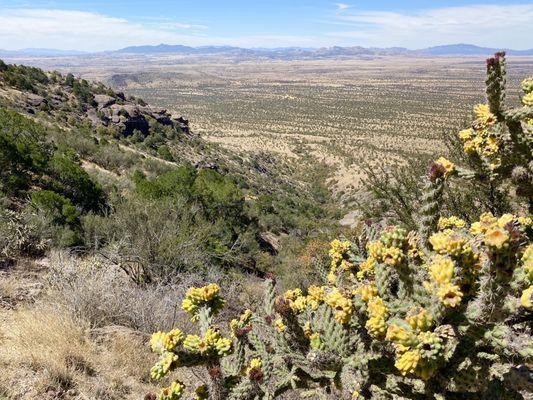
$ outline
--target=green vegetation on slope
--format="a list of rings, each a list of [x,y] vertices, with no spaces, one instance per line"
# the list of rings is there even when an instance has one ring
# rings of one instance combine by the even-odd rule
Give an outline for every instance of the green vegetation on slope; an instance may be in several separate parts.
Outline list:
[[[14,257],[18,252],[30,252],[29,242],[39,244],[31,252],[38,252],[57,247],[76,247],[85,252],[96,252],[104,255],[128,271],[135,282],[170,278],[178,271],[204,269],[212,266],[262,274],[268,271],[292,269],[280,265],[290,263],[306,242],[332,228],[331,200],[325,184],[329,172],[326,168],[309,163],[307,177],[290,172],[290,165],[262,153],[244,159],[207,143],[188,131],[187,122],[170,116],[165,110],[153,110],[140,99],[128,98],[104,86],[75,78],[72,74],[47,73],[35,68],[2,64],[0,70],[1,104],[5,106],[0,110],[2,179],[0,191],[4,197],[2,214],[4,253]],[[9,243],[14,229],[21,231],[15,245]]]

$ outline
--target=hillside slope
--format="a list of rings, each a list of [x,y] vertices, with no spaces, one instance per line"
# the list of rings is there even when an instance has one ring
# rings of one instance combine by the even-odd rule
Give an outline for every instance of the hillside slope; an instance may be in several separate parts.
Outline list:
[[[86,251],[93,249],[105,250],[118,263],[138,263],[141,272],[132,273],[134,279],[140,280],[166,276],[172,271],[215,265],[261,272],[279,268],[280,239],[293,243],[305,243],[310,236],[328,230],[331,225],[330,196],[324,184],[328,170],[309,162],[310,167],[296,170],[285,161],[261,153],[242,158],[205,141],[190,131],[187,119],[146,104],[143,100],[114,91],[105,85],[30,67],[10,65],[0,62],[0,117],[3,127],[0,131],[5,141],[13,146],[14,152],[2,154],[5,170],[16,171],[16,183],[5,173],[0,190],[4,197],[3,219],[12,225],[16,214],[22,225],[41,229],[31,234],[39,236],[44,248],[77,246]],[[34,159],[21,162],[29,148],[34,150]],[[74,178],[65,179],[67,169]]]

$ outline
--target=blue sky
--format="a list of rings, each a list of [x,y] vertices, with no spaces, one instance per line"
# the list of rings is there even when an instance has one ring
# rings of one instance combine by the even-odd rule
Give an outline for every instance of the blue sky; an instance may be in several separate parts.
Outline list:
[[[39,47],[93,51],[117,49],[125,46],[163,43],[193,45],[231,45],[247,47],[279,47],[292,46],[315,47],[338,45],[343,46],[377,46],[382,47],[399,46],[415,48],[454,43],[470,43],[484,46],[521,49],[533,48],[533,1],[437,1],[404,1],[376,0],[372,1],[284,0],[259,1],[255,0],[218,1],[214,0],[150,1],[126,0],[112,1],[82,1],[78,0],[60,1],[30,1],[0,0],[0,48],[13,49]]]

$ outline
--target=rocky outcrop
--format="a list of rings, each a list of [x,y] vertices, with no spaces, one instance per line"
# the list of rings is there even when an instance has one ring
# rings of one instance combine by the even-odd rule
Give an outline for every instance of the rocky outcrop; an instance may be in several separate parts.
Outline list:
[[[175,126],[188,135],[190,132],[188,121],[182,117],[174,118],[166,109],[160,108],[154,108],[147,106],[142,106],[122,101],[123,104],[117,104],[116,99],[110,96],[104,95],[96,95],[95,100],[97,104],[99,120],[95,121],[92,114],[88,111],[87,115],[95,125],[116,126],[124,136],[129,136],[138,131],[145,135],[149,134],[150,125],[149,120],[152,119],[161,124],[167,126]]]
[[[71,85],[65,82],[52,88],[43,88],[37,93],[21,93],[16,96],[14,102],[28,113],[33,114],[43,111],[52,114],[60,114],[71,113],[80,118],[85,118],[91,122],[94,127],[107,127],[116,129],[122,136],[131,136],[137,131],[146,136],[150,134],[151,126],[155,123],[176,128],[186,134],[191,134],[188,120],[180,116],[173,116],[167,109],[148,106],[143,101],[133,98],[128,98],[121,92],[113,92],[108,88],[104,94],[100,87],[88,85],[84,90],[88,90],[88,94],[84,92],[86,96],[90,97],[91,101],[84,101],[80,104],[80,96],[74,94]]]
[[[46,101],[44,98],[44,97],[34,94],[27,94],[27,100],[26,100],[28,104],[29,105],[36,108],[40,107],[42,104],[46,102]]]
[[[104,95],[100,94],[102,95],[96,95],[95,94],[94,99],[97,104],[98,109],[101,109],[109,106],[114,104],[116,100],[115,98],[108,95]]]

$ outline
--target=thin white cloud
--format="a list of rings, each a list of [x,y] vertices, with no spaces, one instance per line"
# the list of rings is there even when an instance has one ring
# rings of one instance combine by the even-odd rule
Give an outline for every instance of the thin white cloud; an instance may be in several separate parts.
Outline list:
[[[328,36],[355,40],[357,44],[377,46],[404,46],[412,48],[423,47],[440,44],[461,43],[473,43],[479,45],[493,47],[508,47],[522,49],[533,47],[533,4],[516,4],[514,5],[478,5],[455,7],[438,8],[408,13],[354,10],[336,16],[336,21],[352,24],[352,29],[327,33]]]
[[[122,18],[118,18],[90,12],[52,9],[5,9],[0,11],[0,48],[9,49],[16,49],[30,47],[44,47],[62,49],[72,49],[90,51],[112,49],[130,45],[149,44],[165,42],[170,43],[177,43],[186,42],[192,44],[199,40],[193,35],[186,35],[170,29],[163,29],[149,25],[132,22]]]
[[[349,9],[351,6],[351,5],[344,3],[335,3],[335,6],[336,4],[338,10],[341,11]]]
[[[208,29],[208,27],[204,25],[191,24],[179,23],[175,23],[171,24],[176,28],[179,29],[199,29],[203,30]]]
[[[307,46],[324,44],[324,38],[293,35],[251,35],[235,37],[228,37],[204,34],[208,27],[204,25],[187,24],[168,20],[136,22],[92,12],[52,9],[0,9],[0,49],[12,50],[32,47],[93,51],[112,50],[127,46],[165,43],[189,45],[227,45],[253,47]]]

